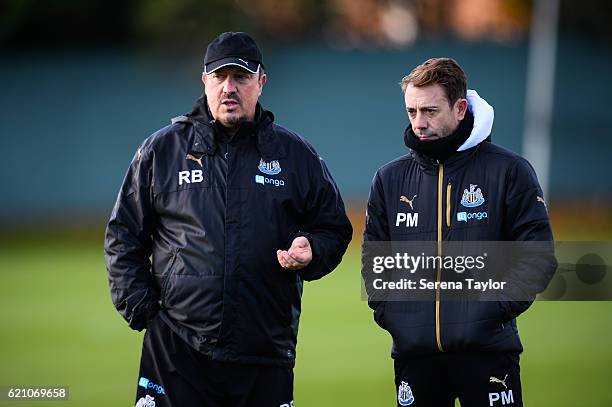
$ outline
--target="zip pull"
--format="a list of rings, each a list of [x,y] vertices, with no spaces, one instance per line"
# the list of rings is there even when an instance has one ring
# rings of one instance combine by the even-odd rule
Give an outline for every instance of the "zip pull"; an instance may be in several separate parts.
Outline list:
[[[443,227],[443,191],[444,169],[443,164],[439,162],[438,167],[437,200],[437,253],[440,258],[442,255],[442,245],[443,235],[442,231]],[[441,310],[441,293],[439,288],[436,289],[435,306],[436,341],[439,352],[444,352],[444,349],[442,345],[441,334],[440,314]],[[441,282],[441,265],[438,263],[436,275],[436,282]]]
[[[449,229],[451,225],[451,200],[452,184],[452,180],[450,177],[448,180],[446,192],[446,224]]]

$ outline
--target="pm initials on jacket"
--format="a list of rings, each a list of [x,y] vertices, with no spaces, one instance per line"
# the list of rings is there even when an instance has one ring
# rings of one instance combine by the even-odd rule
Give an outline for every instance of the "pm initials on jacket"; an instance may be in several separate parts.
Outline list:
[[[419,213],[414,213],[408,212],[406,213],[402,212],[398,212],[396,216],[396,222],[395,226],[398,227],[403,224],[405,224],[405,227],[417,227],[418,225],[418,217]]]
[[[418,213],[408,212],[398,212],[396,216],[396,222],[395,226],[398,227],[405,223],[405,227],[418,227]],[[404,195],[401,195],[399,201],[405,203],[409,206],[411,210],[414,210],[414,202],[418,195],[414,194],[411,199]]]

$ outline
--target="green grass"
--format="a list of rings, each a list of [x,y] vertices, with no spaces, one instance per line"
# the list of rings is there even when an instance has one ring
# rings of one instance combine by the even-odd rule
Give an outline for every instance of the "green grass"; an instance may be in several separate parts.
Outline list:
[[[25,241],[19,244],[2,244],[0,252],[0,385],[70,385],[71,398],[61,406],[116,406],[133,405],[142,334],[131,331],[115,311],[110,301],[101,243],[59,239],[55,241]],[[395,397],[391,360],[389,356],[390,338],[373,323],[369,309],[360,296],[359,253],[352,250],[338,270],[323,280],[306,284],[299,340],[295,396],[296,406],[393,406]],[[522,356],[524,398],[527,406],[612,406],[612,345],[612,302],[538,302],[518,321],[526,352]],[[27,402],[0,402],[2,406],[26,406]],[[36,402],[36,406],[61,405],[53,402]]]

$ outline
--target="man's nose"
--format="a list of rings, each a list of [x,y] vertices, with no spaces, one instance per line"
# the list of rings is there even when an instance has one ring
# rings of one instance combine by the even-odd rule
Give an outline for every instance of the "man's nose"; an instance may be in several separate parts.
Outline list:
[[[228,76],[224,83],[223,89],[224,93],[234,93],[236,90],[236,86],[235,82],[231,76],[229,74]]]
[[[412,122],[414,128],[418,129],[422,129],[427,128],[427,121],[425,116],[419,112],[417,112],[415,117]]]

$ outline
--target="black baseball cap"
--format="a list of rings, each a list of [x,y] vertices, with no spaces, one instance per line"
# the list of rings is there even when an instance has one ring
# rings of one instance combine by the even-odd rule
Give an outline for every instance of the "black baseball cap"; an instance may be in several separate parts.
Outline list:
[[[255,41],[249,34],[242,32],[224,32],[216,38],[208,45],[204,61],[204,73],[209,74],[223,67],[230,65],[237,66],[246,70],[252,73],[257,73],[260,65],[263,67],[261,51]]]

